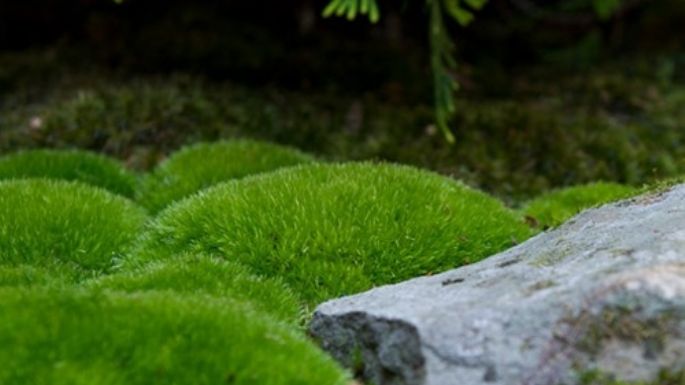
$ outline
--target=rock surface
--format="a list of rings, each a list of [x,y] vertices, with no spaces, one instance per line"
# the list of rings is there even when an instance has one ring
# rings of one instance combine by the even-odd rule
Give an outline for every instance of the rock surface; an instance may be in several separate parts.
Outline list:
[[[658,383],[668,376],[683,379],[685,371],[685,184],[666,190],[584,212],[559,228],[539,235],[511,249],[478,263],[433,276],[419,278],[328,302],[319,306],[310,325],[310,332],[326,350],[371,385],[409,384],[448,385],[505,384],[546,385],[612,383],[612,379],[629,383]]]

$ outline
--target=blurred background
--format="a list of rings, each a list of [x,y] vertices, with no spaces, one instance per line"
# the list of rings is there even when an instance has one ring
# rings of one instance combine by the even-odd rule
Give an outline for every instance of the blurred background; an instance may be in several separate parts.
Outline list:
[[[366,19],[322,18],[326,0],[285,1],[76,0],[4,1],[0,4],[0,153],[35,147],[77,147],[108,153],[139,169],[148,169],[173,150],[188,143],[244,136],[291,145],[330,160],[378,159],[415,165],[459,178],[515,204],[548,189],[599,180],[638,185],[685,173],[685,2],[679,0],[620,0],[610,15],[597,11],[597,0],[489,0],[466,28],[446,19],[450,40],[455,44],[457,65],[452,75],[461,84],[456,94],[456,115],[450,126],[457,142],[449,144],[434,124],[429,25],[429,14],[424,1],[379,1],[381,19],[375,24]]]

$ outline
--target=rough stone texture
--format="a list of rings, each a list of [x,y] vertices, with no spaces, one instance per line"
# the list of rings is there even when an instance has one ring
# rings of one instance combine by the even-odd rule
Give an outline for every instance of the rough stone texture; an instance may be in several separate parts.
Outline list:
[[[513,384],[550,385],[582,383],[581,376],[593,373],[628,382],[657,381],[659,372],[682,375],[685,365],[685,184],[671,189],[584,212],[559,228],[539,235],[518,246],[480,262],[438,275],[420,278],[325,303],[319,306],[310,325],[310,332],[326,350],[370,384],[421,384],[440,385]]]

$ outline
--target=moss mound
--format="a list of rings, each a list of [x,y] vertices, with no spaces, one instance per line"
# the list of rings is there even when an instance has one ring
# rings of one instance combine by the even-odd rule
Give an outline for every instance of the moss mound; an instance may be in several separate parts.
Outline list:
[[[134,295],[110,292],[91,293],[75,291],[0,289],[0,363],[0,383],[17,385],[40,384],[67,385],[79,384],[100,385],[146,385],[151,383],[174,385],[256,384],[273,385],[287,384],[342,385],[347,381],[344,373],[326,356],[300,335],[238,302],[228,305],[225,301],[217,302],[202,296],[179,298],[169,293],[155,292]]]
[[[39,287],[43,286],[56,287],[63,287],[75,283],[78,275],[70,269],[57,265],[53,266],[49,268],[26,265],[6,266],[0,265],[0,288],[13,287]]]
[[[260,311],[267,312],[280,319],[295,323],[300,317],[301,313],[298,299],[287,286],[278,280],[259,277],[251,274],[247,268],[239,264],[212,257],[196,256],[184,256],[165,261],[156,261],[131,271],[122,272],[101,278],[86,284],[92,287],[112,289],[120,291],[133,292],[156,290],[168,290],[180,294],[204,294],[221,298],[230,298],[245,302],[249,302]]]
[[[115,160],[98,154],[79,150],[31,150],[11,154],[0,158],[0,179],[23,178],[45,178],[77,181],[103,188],[115,193],[129,197],[133,197],[136,183],[136,177]]]
[[[10,266],[29,265],[51,269],[56,266],[72,269],[85,276],[107,270],[116,258],[123,256],[128,251],[141,230],[146,217],[143,211],[125,198],[102,189],[75,182],[38,179],[0,181],[0,265]]]
[[[640,189],[615,183],[599,182],[589,184],[554,190],[528,202],[522,209],[526,216],[530,217],[540,228],[547,228],[557,226],[574,216],[584,209],[622,199],[638,193]]]
[[[248,140],[238,140],[197,144],[181,149],[157,167],[143,182],[138,197],[139,202],[151,211],[156,212],[175,201],[218,183],[280,168],[313,161],[312,157],[294,149],[273,144]]]
[[[179,203],[162,212],[149,228],[135,256],[137,260],[163,259],[178,252],[199,252],[239,261],[264,276],[280,276],[307,300],[315,301],[368,288],[368,284],[390,283],[424,274],[432,273],[479,260],[530,236],[530,231],[515,213],[507,209],[497,200],[446,177],[404,166],[364,163],[314,164],[286,169],[216,186]],[[349,266],[341,276],[333,266]]]

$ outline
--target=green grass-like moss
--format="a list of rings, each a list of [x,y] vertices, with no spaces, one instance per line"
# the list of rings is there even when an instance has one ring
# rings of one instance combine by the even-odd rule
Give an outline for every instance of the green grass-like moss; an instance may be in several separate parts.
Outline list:
[[[183,256],[165,261],[156,261],[130,271],[116,273],[87,283],[90,287],[104,288],[128,292],[135,292],[155,290],[168,290],[180,295],[193,294],[204,294],[222,298],[230,298],[252,303],[259,311],[267,312],[281,319],[296,323],[301,314],[299,300],[286,285],[276,279],[263,278],[251,274],[247,268],[236,263],[212,257],[196,256]]]
[[[324,354],[298,333],[239,302],[214,301],[211,297],[196,296],[179,298],[169,292],[152,292],[132,294],[60,290],[20,289],[3,289],[0,293],[0,383],[16,385],[42,384],[61,385],[87,384],[92,385],[207,385],[224,384],[235,385],[250,384],[279,385],[284,384],[343,385],[347,376]]]
[[[579,378],[579,385],[685,385],[685,371],[681,369],[673,370],[661,369],[654,380],[646,381],[625,381],[616,379],[614,375],[595,370],[588,371],[580,373]]]
[[[16,265],[12,266],[0,265],[0,288],[13,287],[63,287],[75,284],[78,277],[77,273],[71,269],[65,267],[58,264],[55,264],[49,268],[26,265]]]
[[[0,179],[23,178],[45,178],[77,181],[103,188],[115,193],[129,197],[133,197],[136,183],[136,177],[115,160],[98,154],[80,150],[30,150],[17,152],[0,158]]]
[[[614,183],[600,182],[590,184],[555,190],[542,195],[537,198],[532,200],[525,205],[522,210],[526,216],[531,217],[538,227],[545,228],[554,227],[559,225],[585,209],[629,197],[641,191],[636,188]]]
[[[48,268],[60,266],[86,275],[108,270],[115,259],[127,253],[142,228],[146,215],[141,209],[125,198],[102,189],[76,182],[40,179],[0,181],[0,265],[10,266],[27,265]]]
[[[157,167],[143,182],[138,195],[139,202],[151,211],[156,212],[175,201],[218,183],[280,168],[313,161],[312,157],[294,149],[269,143],[246,140],[237,140],[197,144],[181,149]]]
[[[160,214],[142,240],[134,260],[163,259],[178,252],[200,252],[238,261],[252,268],[254,272],[268,276],[280,276],[305,299],[315,301],[368,288],[369,284],[383,284],[443,270],[479,260],[528,237],[531,233],[515,213],[507,209],[498,200],[446,177],[409,167],[386,164],[349,163],[345,164],[317,164],[295,167],[219,185],[176,204]],[[346,266],[345,274],[338,274],[339,266]]]

